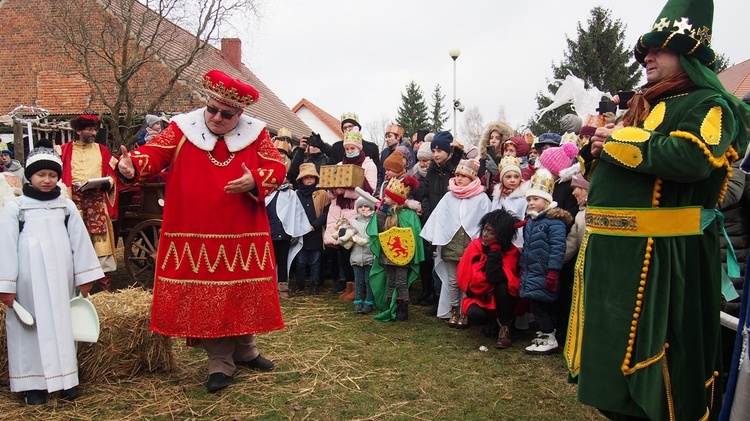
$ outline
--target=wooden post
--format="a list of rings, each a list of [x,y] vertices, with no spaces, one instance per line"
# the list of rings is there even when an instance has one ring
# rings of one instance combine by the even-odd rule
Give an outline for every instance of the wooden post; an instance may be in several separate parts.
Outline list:
[[[24,127],[22,123],[18,121],[14,120],[13,124],[14,140],[14,159],[18,160],[22,165],[25,165],[25,157],[24,148],[23,131]]]

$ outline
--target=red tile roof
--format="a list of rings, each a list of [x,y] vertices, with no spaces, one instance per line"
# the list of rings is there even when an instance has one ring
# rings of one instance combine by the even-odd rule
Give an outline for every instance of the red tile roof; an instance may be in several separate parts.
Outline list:
[[[718,78],[722,83],[727,91],[740,98],[741,98],[750,91],[750,59],[728,68],[718,74]]]
[[[292,108],[292,112],[296,113],[303,106],[307,108],[317,117],[341,138],[343,138],[343,133],[341,129],[341,121],[337,119],[305,98],[303,98]]]
[[[0,74],[5,75],[0,81],[0,110],[14,108],[20,104],[41,106],[58,115],[81,113],[85,110],[106,111],[90,82],[78,75],[82,71],[81,65],[65,57],[60,46],[50,38],[41,43],[36,35],[45,32],[44,23],[53,18],[56,0],[40,0],[32,8],[20,0],[0,1],[0,37],[6,40],[6,47],[0,51]],[[200,82],[203,74],[212,69],[219,69],[232,76],[252,84],[260,93],[260,99],[245,110],[246,114],[264,120],[273,133],[283,126],[289,129],[296,138],[311,132],[309,127],[261,81],[246,66],[234,67],[218,48],[207,45],[185,70],[172,92],[162,104],[161,109],[169,113],[185,112],[201,105],[205,96]],[[182,28],[169,21],[161,21],[157,38],[168,43],[169,47],[162,50],[158,63],[142,70],[138,81],[130,88],[138,93],[139,108],[141,103],[147,103],[148,96],[155,93],[147,87],[149,83],[166,83],[169,72],[168,67],[184,61],[184,57],[195,42],[195,37]],[[91,4],[92,24],[99,25],[107,15],[96,10],[101,10],[101,3],[95,0],[88,0]],[[111,16],[116,16],[120,10],[128,10],[131,0],[114,0],[109,11]],[[156,14],[137,1],[133,1],[133,13]],[[156,30],[155,19],[146,22],[142,29],[146,32]],[[128,2],[128,6],[121,6],[121,1]]]

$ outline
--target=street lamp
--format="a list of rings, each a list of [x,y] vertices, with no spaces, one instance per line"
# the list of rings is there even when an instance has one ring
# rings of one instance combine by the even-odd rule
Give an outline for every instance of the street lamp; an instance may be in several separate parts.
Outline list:
[[[457,127],[457,123],[456,110],[463,112],[465,108],[461,102],[456,97],[456,61],[460,54],[460,49],[456,48],[449,49],[449,54],[453,61],[453,100],[453,131],[454,136],[458,134],[456,133]]]

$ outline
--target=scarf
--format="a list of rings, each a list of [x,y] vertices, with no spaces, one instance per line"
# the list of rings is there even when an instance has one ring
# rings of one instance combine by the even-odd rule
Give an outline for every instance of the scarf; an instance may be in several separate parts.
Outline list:
[[[359,166],[362,166],[363,163],[366,157],[366,156],[363,151],[360,148],[360,152],[358,156],[354,158],[349,158],[345,156],[344,157],[342,161],[343,164],[351,164]]]
[[[449,181],[449,190],[459,199],[467,199],[476,196],[484,192],[483,186],[479,178],[476,178],[470,183],[466,186],[462,187],[455,184],[455,178],[451,178]]]
[[[650,111],[650,103],[660,98],[674,95],[685,92],[696,85],[687,75],[683,69],[656,82],[648,83],[637,90],[635,95],[628,102],[628,110],[621,120],[624,126],[639,127],[647,117]]]
[[[426,177],[429,167],[425,168],[423,168],[419,165],[416,165],[412,168],[415,168],[415,172],[414,175],[419,175],[422,177]]]
[[[33,199],[43,201],[47,201],[52,200],[58,198],[61,194],[61,190],[59,185],[55,186],[51,191],[47,192],[43,192],[36,189],[29,183],[23,184],[22,190],[24,195]]]
[[[301,185],[298,189],[298,191],[301,195],[306,196],[311,196],[317,188],[317,182],[312,185],[307,186],[303,185]]]

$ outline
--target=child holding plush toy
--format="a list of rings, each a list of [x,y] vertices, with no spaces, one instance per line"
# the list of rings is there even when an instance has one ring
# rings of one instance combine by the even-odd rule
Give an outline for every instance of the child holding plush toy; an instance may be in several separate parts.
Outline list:
[[[366,231],[371,239],[371,251],[379,258],[374,260],[370,276],[372,290],[379,309],[385,310],[376,316],[375,320],[386,321],[408,321],[409,286],[419,275],[419,265],[424,258],[423,243],[420,239],[421,225],[417,212],[405,206],[406,199],[411,191],[419,187],[418,181],[413,176],[408,176],[401,180],[392,177],[385,189],[383,199],[375,218],[371,218]]]
[[[363,198],[361,198],[356,201],[357,216],[351,222],[351,226],[355,233],[352,237],[354,244],[351,249],[350,262],[354,271],[355,289],[354,310],[356,313],[369,314],[372,310],[374,303],[374,298],[370,283],[370,272],[374,258],[374,255],[370,249],[369,236],[366,231],[367,225],[369,224],[375,210],[375,204]]]

